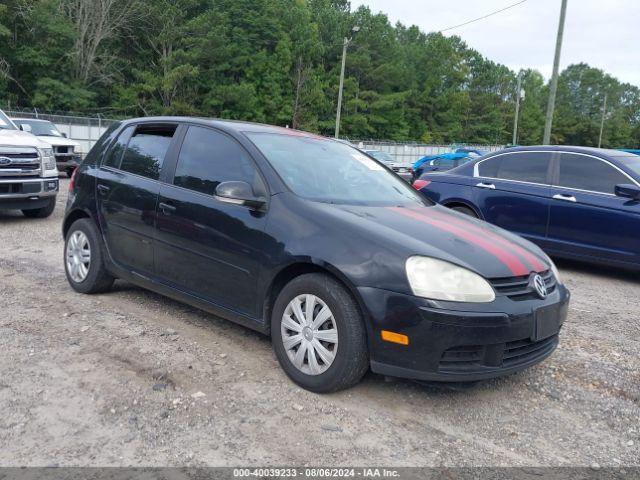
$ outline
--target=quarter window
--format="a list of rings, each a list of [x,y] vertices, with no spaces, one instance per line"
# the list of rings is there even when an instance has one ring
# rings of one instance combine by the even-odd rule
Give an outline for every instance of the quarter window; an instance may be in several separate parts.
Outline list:
[[[109,152],[107,157],[104,162],[104,165],[119,169],[122,158],[123,153],[126,148],[128,142],[133,132],[135,127],[131,126],[125,129],[118,137],[115,143]]]
[[[128,172],[146,177],[155,180],[159,180],[160,170],[176,129],[176,125],[138,125],[128,143],[127,147],[121,160],[120,169]]]
[[[243,181],[249,183],[256,193],[263,190],[261,178],[248,154],[235,140],[224,134],[207,128],[191,126],[188,130],[181,148],[173,183],[178,186],[213,196],[218,183],[229,181]]]
[[[631,183],[629,178],[609,164],[599,159],[590,156],[568,153],[562,153],[560,159],[559,185],[563,187],[604,193],[615,194],[615,184]]]

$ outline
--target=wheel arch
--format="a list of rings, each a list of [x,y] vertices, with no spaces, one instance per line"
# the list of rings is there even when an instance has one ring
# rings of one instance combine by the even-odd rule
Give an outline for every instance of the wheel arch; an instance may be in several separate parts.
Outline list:
[[[63,238],[66,238],[69,229],[74,222],[80,219],[85,218],[92,219],[93,221],[93,216],[87,211],[83,209],[78,208],[73,210],[66,215],[63,223],[62,228]]]
[[[332,265],[325,262],[315,262],[310,260],[292,263],[282,268],[272,279],[266,291],[263,307],[263,316],[267,335],[271,334],[270,330],[271,316],[276,299],[279,294],[288,283],[299,276],[310,273],[321,273],[327,275],[335,280],[347,290],[355,301],[365,325],[365,330],[369,336],[370,323],[367,319],[367,310],[355,286],[345,275]]]
[[[466,200],[455,198],[457,199],[449,199],[443,202],[442,201],[442,205],[448,208],[452,208],[457,206],[460,207],[465,207],[471,209],[476,215],[480,219],[484,220],[482,213],[476,206]]]

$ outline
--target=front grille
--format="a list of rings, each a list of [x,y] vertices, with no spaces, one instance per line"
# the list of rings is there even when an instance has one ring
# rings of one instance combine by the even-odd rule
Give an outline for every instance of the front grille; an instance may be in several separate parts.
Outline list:
[[[526,276],[512,277],[496,279],[492,279],[491,283],[496,293],[504,295],[516,301],[527,300],[538,298],[537,294],[531,283],[531,275]],[[547,270],[540,274],[545,282],[548,294],[552,293],[556,288],[556,280],[551,270]]]
[[[0,147],[0,176],[4,177],[19,176],[37,176],[40,172],[40,158],[36,149],[28,147]]]
[[[450,348],[443,353],[439,365],[439,372],[469,372],[485,370],[489,368],[507,368],[526,363],[551,352],[558,343],[558,334],[539,341],[533,341],[529,339],[524,339],[501,344],[460,346]]]

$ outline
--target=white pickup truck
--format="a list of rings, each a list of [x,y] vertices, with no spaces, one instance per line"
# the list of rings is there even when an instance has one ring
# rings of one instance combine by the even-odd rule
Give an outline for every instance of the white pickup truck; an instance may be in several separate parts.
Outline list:
[[[56,202],[56,196],[59,189],[58,172],[55,159],[51,145],[41,140],[32,134],[19,130],[13,122],[0,109],[0,209],[14,209],[21,210],[25,216],[35,218],[42,218],[50,216],[54,210]]]

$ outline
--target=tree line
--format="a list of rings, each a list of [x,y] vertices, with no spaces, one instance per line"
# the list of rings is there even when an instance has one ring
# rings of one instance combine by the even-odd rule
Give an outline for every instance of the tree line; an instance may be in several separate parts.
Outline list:
[[[357,24],[360,28],[348,49],[341,130],[343,137],[436,143],[511,143],[517,73],[482,56],[458,37],[424,32],[417,27],[391,23],[385,15],[363,7],[353,10],[347,0],[1,0],[0,5],[0,100],[6,105],[89,113],[115,118],[148,115],[192,115],[247,120],[289,126],[328,135],[333,134],[343,40]],[[597,146],[604,95],[607,100],[603,147],[640,147],[640,89],[583,63],[567,67],[560,75],[552,138],[553,143]],[[526,93],[521,110],[518,144],[539,144],[542,140],[548,85],[539,71],[525,70],[522,84]]]

